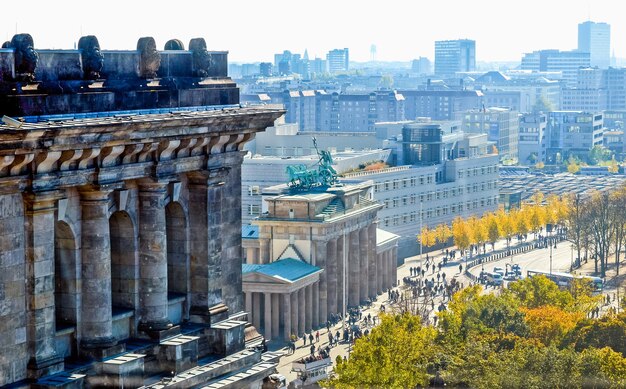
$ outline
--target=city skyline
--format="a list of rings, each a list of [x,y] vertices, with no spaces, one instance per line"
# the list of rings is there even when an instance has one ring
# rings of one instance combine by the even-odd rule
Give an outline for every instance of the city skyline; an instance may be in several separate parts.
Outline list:
[[[104,50],[135,49],[130,43],[143,36],[154,36],[160,49],[168,39],[177,38],[186,43],[193,37],[205,37],[210,50],[228,50],[230,62],[272,62],[273,54],[285,50],[302,53],[307,48],[311,58],[324,58],[329,50],[346,47],[350,49],[350,59],[359,62],[369,61],[371,44],[376,44],[378,61],[406,61],[423,56],[434,59],[434,44],[436,40],[471,39],[476,41],[476,61],[519,61],[523,53],[544,49],[571,50],[577,48],[577,24],[589,20],[611,24],[612,33],[611,53],[618,57],[626,57],[626,23],[621,21],[616,4],[606,0],[592,2],[588,0],[541,2],[533,0],[522,4],[490,0],[471,3],[456,1],[424,4],[418,7],[396,0],[388,1],[384,9],[369,3],[350,1],[341,2],[319,1],[315,7],[293,6],[292,2],[273,0],[266,2],[241,1],[239,9],[245,12],[234,14],[226,3],[210,3],[201,5],[183,0],[176,3],[176,13],[163,7],[147,9],[146,3],[124,3],[118,0],[107,2],[108,6],[94,11],[85,10],[81,2],[70,0],[51,3],[37,0],[30,3],[36,13],[24,13],[21,6],[15,2],[4,5],[5,14],[12,15],[12,21],[4,24],[0,30],[4,40],[10,40],[14,33],[31,33],[38,49],[71,49],[81,35],[97,35]],[[58,20],[53,30],[45,27],[53,19]]]

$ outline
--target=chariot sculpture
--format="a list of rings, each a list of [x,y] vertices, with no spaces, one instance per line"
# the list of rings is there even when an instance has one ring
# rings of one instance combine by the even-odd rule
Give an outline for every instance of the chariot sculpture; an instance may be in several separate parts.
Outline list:
[[[309,189],[314,187],[331,186],[337,184],[337,171],[332,167],[333,161],[330,152],[318,149],[315,136],[313,138],[313,143],[319,157],[316,167],[310,168],[303,164],[293,165],[287,166],[286,171],[289,175],[289,187],[296,189]]]

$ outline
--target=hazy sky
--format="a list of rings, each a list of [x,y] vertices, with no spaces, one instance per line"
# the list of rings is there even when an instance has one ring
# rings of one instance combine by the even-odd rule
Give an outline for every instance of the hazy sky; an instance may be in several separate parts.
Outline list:
[[[499,0],[439,0],[421,1],[319,0],[309,1],[285,0],[191,1],[187,0],[161,1],[108,0],[103,1],[51,0],[3,0],[1,9],[0,38],[8,41],[16,31],[33,34],[36,48],[72,48],[81,35],[97,35],[102,49],[134,49],[139,36],[154,36],[160,49],[169,38],[177,38],[188,44],[190,38],[205,37],[210,50],[230,50],[230,62],[273,61],[273,53],[288,49],[302,54],[307,47],[310,58],[323,57],[329,49],[349,47],[351,60],[366,61],[370,59],[370,45],[377,45],[377,60],[408,60],[421,56],[434,58],[434,40],[467,38],[476,40],[477,61],[520,60],[522,53],[544,48],[573,49],[577,47],[577,24],[586,20],[609,23],[611,27],[611,47],[617,57],[626,57],[626,20],[624,16],[624,3],[618,0]]]

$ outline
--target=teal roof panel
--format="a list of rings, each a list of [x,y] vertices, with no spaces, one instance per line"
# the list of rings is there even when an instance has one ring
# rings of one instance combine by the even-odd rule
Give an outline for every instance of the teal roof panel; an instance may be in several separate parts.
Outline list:
[[[300,260],[291,258],[287,258],[282,260],[277,261],[267,264],[242,264],[242,274],[254,272],[281,279],[293,282],[322,270],[318,267],[314,266]]]

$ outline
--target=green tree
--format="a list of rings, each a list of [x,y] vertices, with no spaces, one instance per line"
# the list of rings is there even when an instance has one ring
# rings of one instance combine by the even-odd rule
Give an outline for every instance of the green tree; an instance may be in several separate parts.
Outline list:
[[[569,292],[560,290],[556,284],[543,275],[530,277],[509,284],[509,288],[504,293],[509,294],[519,301],[521,306],[529,309],[538,308],[543,306],[550,305],[563,309],[570,309],[573,305],[573,297]]]
[[[435,343],[437,332],[433,327],[422,326],[418,317],[406,313],[402,315],[382,315],[380,325],[374,328],[368,337],[358,339],[348,361],[336,367],[336,377],[328,381],[328,386],[339,389],[344,388],[378,387],[383,388],[412,388],[418,386],[427,386],[429,377],[427,370],[428,364],[435,358],[437,348]]]
[[[543,94],[536,99],[535,103],[532,107],[532,111],[533,113],[537,113],[541,112],[546,113],[550,112],[554,110],[552,104]]]

